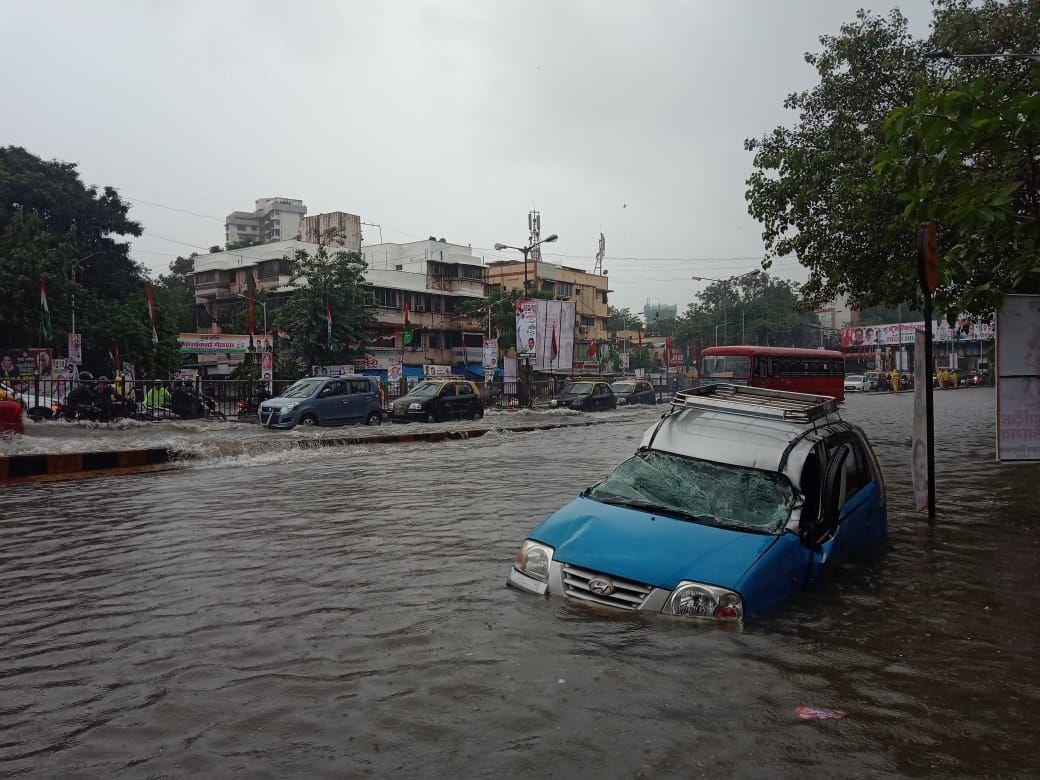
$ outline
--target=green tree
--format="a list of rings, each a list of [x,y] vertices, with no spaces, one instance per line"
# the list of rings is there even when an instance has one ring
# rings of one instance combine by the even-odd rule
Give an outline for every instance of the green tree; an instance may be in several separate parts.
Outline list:
[[[906,19],[897,10],[884,17],[862,11],[836,35],[821,36],[822,50],[804,57],[818,71],[819,83],[811,89],[788,96],[784,106],[799,113],[793,127],[779,127],[763,137],[746,141],[746,147],[754,153],[754,171],[746,184],[749,213],[762,223],[767,255],[762,266],[768,268],[773,258],[794,255],[811,273],[801,293],[810,304],[822,304],[842,294],[859,308],[918,301],[913,232],[907,221],[908,204],[894,184],[893,172],[876,169],[876,158],[890,146],[885,123],[894,110],[914,105],[918,92],[940,93],[954,82],[984,74],[992,81],[1022,82],[1035,64],[1023,61],[982,59],[931,63],[925,54],[938,50],[971,53],[1037,51],[1039,4],[1022,0],[998,1],[934,0],[932,31],[928,39],[916,39],[908,32]],[[955,307],[959,294],[955,286],[940,299]],[[914,123],[905,117],[902,130]]]
[[[130,258],[128,242],[119,238],[141,236],[142,226],[128,218],[129,206],[122,202],[114,188],[85,187],[74,164],[40,159],[20,147],[0,147],[0,291],[0,341],[9,346],[51,346],[64,355],[75,297],[76,329],[83,335],[85,366],[105,373],[110,370],[109,346],[118,346],[122,357],[143,368],[163,370],[180,362],[175,339],[176,324],[160,304],[157,314],[158,347],[152,347],[144,291],[146,277],[141,267]],[[46,277],[54,340],[43,344],[39,287],[40,276]]]
[[[608,316],[606,324],[606,330],[613,332],[624,330],[641,330],[644,326],[641,318],[633,313],[627,308],[618,309],[612,306],[608,307]]]
[[[366,311],[363,284],[366,265],[360,253],[343,251],[331,252],[324,241],[313,255],[305,250],[297,250],[290,261],[291,283],[296,288],[291,299],[278,309],[273,325],[290,331],[295,354],[308,366],[351,362],[352,358],[363,355],[369,321]],[[332,335],[328,336],[326,313],[327,304],[332,313]]]
[[[178,257],[169,264],[169,273],[158,276],[156,287],[157,305],[170,313],[170,318],[176,325],[179,332],[192,332],[197,331],[196,315],[197,309],[194,290],[193,275],[194,259],[199,253],[193,253],[188,257]]]

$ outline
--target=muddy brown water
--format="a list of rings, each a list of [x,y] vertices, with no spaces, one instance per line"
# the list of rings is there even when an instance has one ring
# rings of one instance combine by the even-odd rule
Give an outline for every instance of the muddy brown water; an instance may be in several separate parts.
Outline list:
[[[909,508],[909,395],[852,397],[844,416],[864,426],[880,454],[888,484],[891,538],[886,550],[843,568],[832,581],[737,629],[592,610],[560,600],[537,600],[505,589],[504,579],[519,542],[542,518],[633,451],[654,412],[625,413],[616,424],[528,434],[493,434],[475,441],[222,457],[165,473],[0,488],[0,776],[125,777],[557,776],[561,777],[1026,776],[1035,773],[1040,684],[1038,583],[1040,466],[999,466],[993,462],[993,392],[974,389],[937,393],[940,517],[934,528]],[[798,721],[793,712],[799,704],[836,708],[848,714],[844,720]]]

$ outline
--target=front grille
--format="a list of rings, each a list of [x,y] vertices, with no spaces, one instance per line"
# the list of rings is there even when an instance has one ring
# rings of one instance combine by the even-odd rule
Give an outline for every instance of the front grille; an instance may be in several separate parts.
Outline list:
[[[565,564],[562,566],[564,591],[566,596],[586,601],[623,609],[635,610],[640,608],[652,590],[650,586]],[[596,579],[608,580],[613,588],[613,592],[608,594],[597,594],[590,589],[589,582]]]

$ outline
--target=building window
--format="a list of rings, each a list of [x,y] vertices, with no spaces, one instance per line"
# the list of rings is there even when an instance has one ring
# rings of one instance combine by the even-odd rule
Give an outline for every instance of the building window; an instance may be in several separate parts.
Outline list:
[[[572,283],[560,282],[556,282],[556,293],[558,297],[570,297],[572,294],[572,290],[573,286]]]
[[[582,326],[590,327],[595,326],[596,322],[594,317],[591,316],[581,315],[581,318],[580,322]]]
[[[502,292],[502,284],[494,284],[488,285],[488,295],[500,295]]]
[[[555,295],[556,289],[555,282],[548,280],[543,280],[541,288],[543,292],[551,293]]]
[[[463,342],[466,347],[475,348],[481,348],[483,344],[483,334],[465,333],[463,336]]]
[[[385,308],[398,308],[397,296],[397,292],[391,289],[376,287],[372,289],[374,305]]]
[[[463,278],[473,280],[483,280],[483,268],[476,266],[461,266]]]
[[[608,304],[608,295],[606,291],[605,290],[602,294],[602,302],[604,305]]]

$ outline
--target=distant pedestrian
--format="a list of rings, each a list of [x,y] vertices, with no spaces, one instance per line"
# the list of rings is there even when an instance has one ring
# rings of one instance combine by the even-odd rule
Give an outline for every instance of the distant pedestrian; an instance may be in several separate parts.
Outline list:
[[[892,390],[895,393],[900,393],[900,387],[901,377],[898,370],[893,369],[891,372],[891,376]]]
[[[948,375],[946,369],[941,369],[938,374],[938,386],[940,390],[945,389],[946,383],[947,385]]]
[[[959,388],[960,384],[958,372],[954,370],[951,375],[952,385],[954,389]]]

